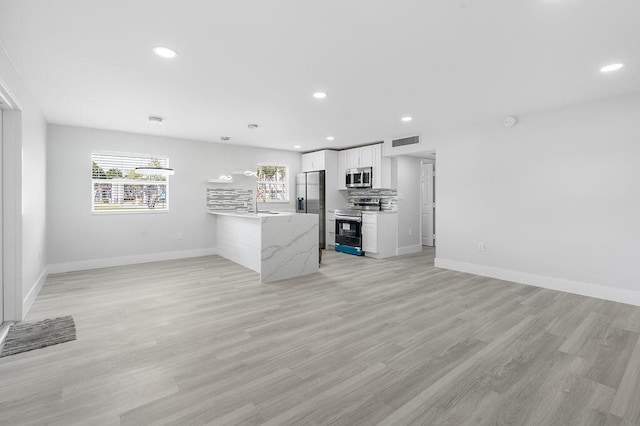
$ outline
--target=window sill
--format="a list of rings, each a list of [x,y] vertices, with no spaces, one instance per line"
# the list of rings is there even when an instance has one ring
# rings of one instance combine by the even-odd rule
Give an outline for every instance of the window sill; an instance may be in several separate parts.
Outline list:
[[[151,210],[129,211],[119,211],[115,210],[113,211],[92,211],[92,215],[99,216],[106,215],[104,216],[115,215],[133,215],[154,214],[167,214],[170,212],[167,210]]]

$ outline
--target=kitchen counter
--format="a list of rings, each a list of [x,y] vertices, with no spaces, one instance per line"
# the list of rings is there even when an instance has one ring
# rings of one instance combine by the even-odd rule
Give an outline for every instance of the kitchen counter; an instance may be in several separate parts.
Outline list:
[[[219,255],[260,273],[261,282],[269,282],[318,272],[318,250],[319,246],[318,235],[318,214],[302,214],[286,212],[262,213],[241,213],[230,211],[209,211],[209,214],[216,215],[217,250]]]
[[[214,215],[235,217],[244,218],[254,219],[258,219],[266,217],[283,216],[290,216],[295,215],[298,213],[286,212],[261,212],[257,213],[249,212],[240,212],[224,210],[210,210],[209,213]]]

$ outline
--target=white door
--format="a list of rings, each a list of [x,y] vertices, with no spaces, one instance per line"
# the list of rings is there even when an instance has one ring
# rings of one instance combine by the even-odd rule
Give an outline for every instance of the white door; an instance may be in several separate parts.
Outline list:
[[[433,164],[422,164],[421,166],[421,176],[420,180],[421,186],[421,208],[422,230],[422,245],[429,246],[435,246],[435,203],[434,194],[435,173]]]

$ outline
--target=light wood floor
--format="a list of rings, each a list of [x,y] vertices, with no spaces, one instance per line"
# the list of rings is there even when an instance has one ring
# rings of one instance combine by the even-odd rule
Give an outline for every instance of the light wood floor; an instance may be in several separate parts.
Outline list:
[[[386,261],[362,258],[325,251],[321,272],[310,277],[260,285],[258,274],[215,256],[54,275],[49,277],[26,320],[31,321],[67,315],[75,317],[78,341],[0,359],[0,425],[36,424],[330,424],[353,425],[430,424],[627,425],[640,424],[640,308],[434,268],[432,249]]]

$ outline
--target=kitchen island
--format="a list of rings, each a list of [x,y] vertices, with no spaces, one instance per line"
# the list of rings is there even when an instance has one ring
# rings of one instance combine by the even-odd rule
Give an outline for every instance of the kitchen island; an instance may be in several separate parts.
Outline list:
[[[269,282],[313,273],[319,271],[318,256],[319,243],[318,238],[318,214],[301,214],[284,212],[270,213],[239,213],[227,211],[209,211],[209,214],[216,215],[217,250],[219,255],[259,273],[262,282]]]

